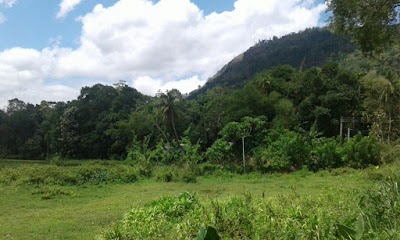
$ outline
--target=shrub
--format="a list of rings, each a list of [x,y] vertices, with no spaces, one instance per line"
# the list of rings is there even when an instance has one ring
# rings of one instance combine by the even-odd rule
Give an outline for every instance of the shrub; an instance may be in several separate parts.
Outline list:
[[[154,201],[142,208],[133,209],[125,215],[123,220],[117,224],[113,226],[113,228],[104,232],[102,239],[119,239],[164,239],[171,238],[170,232],[173,231],[175,225],[179,222],[186,216],[194,212],[199,206],[197,199],[191,193],[186,192],[174,197],[164,197],[158,200]]]
[[[98,165],[87,165],[80,167],[77,172],[80,183],[85,183],[89,182],[94,183],[100,183],[105,182],[109,179],[109,175],[106,168],[103,167]]]
[[[206,156],[208,161],[213,162],[217,162],[222,163],[231,160],[233,156],[232,150],[232,146],[229,143],[229,142],[223,139],[217,139],[211,147],[207,149]]]
[[[62,186],[67,185],[94,184],[114,182],[120,182],[129,183],[136,182],[138,178],[138,174],[134,167],[119,163],[111,163],[107,167],[106,165],[97,163],[91,161],[79,166],[68,166],[42,165],[22,165],[11,168],[5,168],[0,170],[0,183],[5,184],[10,184],[14,183],[19,184],[42,185],[43,184],[56,185],[60,185]]]
[[[344,143],[340,151],[344,164],[353,168],[364,168],[370,165],[377,165],[380,163],[381,155],[381,151],[382,147],[380,143],[376,138],[367,136],[368,137],[364,137],[360,134],[357,134],[356,136],[350,139],[350,141]]]
[[[262,171],[290,171],[297,170],[301,169],[304,164],[307,163],[310,156],[311,149],[310,145],[306,142],[302,136],[294,132],[287,130],[274,130],[267,135],[266,142],[266,146],[258,148],[255,152],[254,158],[256,159],[256,163]]]
[[[180,145],[182,149],[182,162],[194,172],[197,167],[198,163],[202,162],[203,158],[199,151],[200,147],[200,143],[198,141],[196,144],[192,144],[188,138],[184,137],[180,142]]]
[[[311,156],[307,164],[308,168],[313,171],[317,171],[323,169],[329,169],[342,167],[344,165],[339,150],[340,146],[335,139],[330,138],[324,139],[315,144],[311,152]]]
[[[137,167],[139,174],[144,177],[151,177],[153,169],[153,164],[151,160],[155,157],[154,156],[155,152],[150,149],[149,146],[150,136],[146,136],[142,143],[139,143],[135,137],[134,139],[131,146],[128,151],[127,157],[126,161],[132,161]]]
[[[206,175],[212,175],[217,171],[221,171],[225,168],[221,165],[215,164],[204,163],[204,164],[199,165],[197,169],[197,175],[203,176]]]
[[[386,164],[394,162],[399,160],[400,158],[400,145],[383,145],[382,148],[382,157],[381,155],[382,162]]]
[[[400,193],[398,185],[398,182],[391,179],[382,182],[378,190],[367,192],[361,199],[359,204],[360,210],[358,215],[346,223],[338,225],[339,235],[346,239],[400,239]]]
[[[181,171],[179,174],[179,176],[181,180],[182,181],[186,183],[195,183],[197,182],[197,178],[195,173],[193,171],[187,170],[185,171]]]
[[[160,166],[156,168],[154,172],[155,178],[158,181],[165,182],[169,182],[176,181],[177,179],[177,175],[176,170],[172,167]]]
[[[71,196],[72,194],[72,192],[63,190],[61,188],[53,186],[43,186],[45,187],[40,187],[32,192],[32,195],[40,195],[41,197],[41,199],[45,200],[52,199],[58,196]]]

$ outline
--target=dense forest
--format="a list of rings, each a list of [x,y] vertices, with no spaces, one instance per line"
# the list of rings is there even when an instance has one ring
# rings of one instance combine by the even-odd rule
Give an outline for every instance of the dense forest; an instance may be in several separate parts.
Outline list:
[[[346,37],[334,34],[326,29],[317,28],[307,29],[298,33],[292,33],[281,38],[273,37],[272,39],[259,41],[256,45],[234,59],[224,67],[203,86],[199,89],[192,92],[189,98],[193,98],[200,94],[203,94],[209,90],[218,87],[228,86],[237,88],[241,87],[252,77],[258,72],[272,68],[281,65],[289,65],[297,69],[301,69],[305,70],[314,67],[319,67],[330,61],[338,60],[342,55],[350,53],[355,50],[355,45]]]
[[[183,161],[195,162],[240,163],[244,160],[255,168],[267,171],[290,171],[306,165],[310,168],[317,169],[348,165],[359,167],[379,163],[378,142],[395,142],[400,134],[398,126],[400,103],[400,86],[399,69],[400,49],[396,45],[370,59],[357,51],[347,54],[333,51],[339,42],[347,50],[354,49],[351,44],[342,44],[338,37],[322,29],[310,29],[305,31],[258,44],[245,53],[247,59],[260,59],[265,63],[256,62],[252,66],[250,60],[236,69],[225,69],[221,76],[229,76],[233,79],[210,89],[206,92],[188,98],[175,89],[160,93],[153,97],[145,96],[121,81],[112,86],[98,84],[82,88],[78,99],[66,103],[41,101],[37,106],[17,99],[9,100],[8,106],[0,112],[0,157],[11,159],[47,159],[51,158],[74,159],[144,159],[148,163],[177,164]],[[343,138],[349,129],[351,136],[358,136],[345,143],[338,136],[342,116],[355,120],[344,123]],[[280,65],[274,57],[268,64],[269,56],[262,59],[260,55],[270,56],[271,49],[285,49],[278,62],[292,65]],[[362,147],[366,157],[352,156],[349,148]],[[306,44],[314,35],[325,40],[316,39],[320,44]],[[308,56],[302,55],[301,51],[308,52]],[[355,158],[345,162],[343,158]]]

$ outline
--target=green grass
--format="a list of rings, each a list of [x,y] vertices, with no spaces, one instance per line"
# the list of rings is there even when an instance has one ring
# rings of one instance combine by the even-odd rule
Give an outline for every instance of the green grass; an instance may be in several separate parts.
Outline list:
[[[154,179],[140,180],[135,183],[125,184],[119,183],[97,184],[86,184],[73,186],[24,184],[13,183],[0,185],[0,239],[93,239],[100,234],[114,222],[120,220],[126,212],[133,208],[142,206],[163,196],[176,195],[185,191],[194,192],[199,199],[222,199],[232,196],[250,193],[254,196],[264,196],[268,198],[283,196],[302,197],[317,196],[323,193],[333,193],[347,191],[355,194],[374,187],[376,182],[368,177],[370,172],[374,173],[378,170],[354,171],[345,169],[332,172],[323,171],[315,174],[303,171],[292,174],[279,174],[265,175],[255,174],[243,175],[223,174],[219,176],[206,176],[197,178],[197,183],[167,182],[159,182]]]

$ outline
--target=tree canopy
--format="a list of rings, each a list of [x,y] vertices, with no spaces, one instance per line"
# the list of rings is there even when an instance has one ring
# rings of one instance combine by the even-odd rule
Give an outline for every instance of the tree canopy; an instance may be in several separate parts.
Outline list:
[[[394,41],[398,41],[400,35],[399,29],[397,26],[400,22],[400,0],[327,0],[325,1],[328,5],[328,9],[332,11],[333,15],[332,20],[332,25],[337,32],[351,36],[354,41],[358,44],[360,48],[364,53],[369,54],[376,51],[380,51]]]

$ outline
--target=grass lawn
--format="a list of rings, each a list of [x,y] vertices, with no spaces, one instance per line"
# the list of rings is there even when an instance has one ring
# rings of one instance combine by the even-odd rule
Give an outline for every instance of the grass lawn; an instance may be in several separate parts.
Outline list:
[[[127,212],[133,207],[143,205],[162,196],[173,195],[186,191],[196,194],[200,198],[222,198],[233,195],[239,195],[250,192],[254,195],[263,195],[267,197],[273,197],[281,195],[292,196],[317,195],[328,192],[353,191],[357,192],[374,186],[374,182],[365,177],[364,171],[352,171],[348,173],[333,174],[326,172],[322,172],[315,174],[301,171],[293,174],[271,175],[248,174],[244,176],[236,175],[199,177],[197,183],[157,182],[153,179],[145,180],[130,184],[106,184],[94,185],[88,184],[81,186],[54,186],[66,194],[58,195],[51,199],[43,199],[40,194],[33,194],[45,186],[23,185],[0,185],[0,239],[94,239],[107,227],[113,222],[122,218],[123,214]]]

